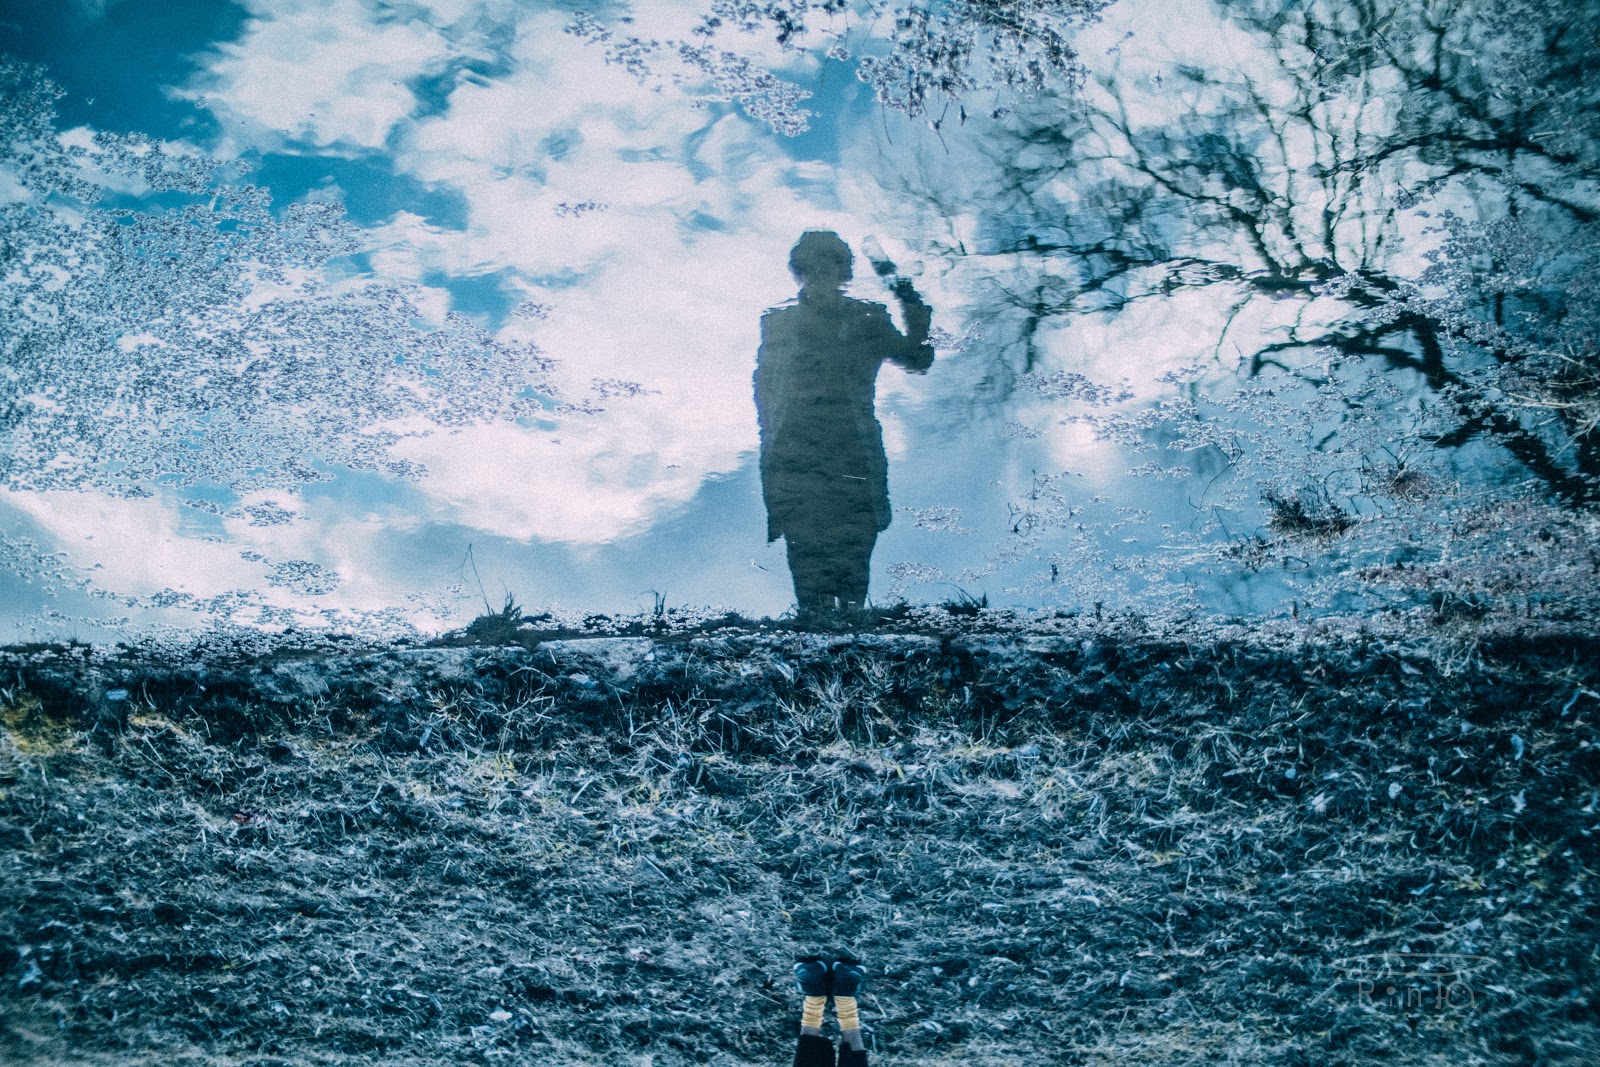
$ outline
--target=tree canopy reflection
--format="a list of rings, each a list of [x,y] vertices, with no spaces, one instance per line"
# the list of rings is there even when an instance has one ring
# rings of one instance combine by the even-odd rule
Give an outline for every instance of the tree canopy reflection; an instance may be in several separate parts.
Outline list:
[[[1222,28],[1250,42],[1251,61],[1201,66],[1114,61],[1080,96],[1033,99],[975,144],[986,172],[964,184],[989,196],[977,229],[926,251],[971,264],[984,280],[983,335],[995,357],[985,383],[996,400],[1055,371],[1040,337],[1077,316],[1119,317],[1200,292],[1223,311],[1207,340],[1209,361],[1180,376],[1180,399],[1156,412],[1072,415],[1137,451],[1169,446],[1213,483],[1193,500],[1221,532],[1225,560],[1251,569],[1344,554],[1344,575],[1469,604],[1474,611],[1515,597],[1583,599],[1600,477],[1600,293],[1593,283],[1600,260],[1600,158],[1595,137],[1600,6],[1323,0],[1291,5],[1255,0],[1218,0]],[[911,177],[931,217],[957,218],[967,206]],[[1530,523],[1542,538],[1517,564],[1507,564],[1506,539],[1526,543]]]

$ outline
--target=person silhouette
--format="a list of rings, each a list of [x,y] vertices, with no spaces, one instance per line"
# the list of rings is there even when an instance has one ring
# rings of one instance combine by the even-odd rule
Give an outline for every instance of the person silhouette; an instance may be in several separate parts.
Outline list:
[[[844,956],[831,963],[817,956],[805,956],[796,962],[794,970],[796,981],[803,998],[801,1025],[793,1067],[869,1067],[861,1032],[857,995],[864,984],[865,972],[860,961],[850,956]],[[821,1032],[824,1008],[830,996],[833,1000],[840,1030],[841,1042],[836,1060],[833,1045]]]
[[[906,319],[906,334],[899,332],[884,305],[846,297],[841,289],[852,277],[852,250],[835,232],[806,230],[790,253],[789,269],[801,287],[797,299],[763,314],[754,383],[760,435],[760,466],[770,542],[783,536],[800,616],[859,610],[867,598],[871,556],[878,534],[891,524],[883,434],[874,412],[875,381],[886,359],[911,372],[924,373],[935,356],[927,341],[932,312],[905,278],[894,281],[893,289]],[[893,265],[882,259],[874,265],[884,276],[894,271]]]

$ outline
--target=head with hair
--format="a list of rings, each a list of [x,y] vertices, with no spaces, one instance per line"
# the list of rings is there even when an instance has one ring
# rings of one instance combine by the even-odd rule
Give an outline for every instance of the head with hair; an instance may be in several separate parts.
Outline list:
[[[838,271],[841,281],[848,281],[852,276],[851,267],[853,256],[847,244],[834,231],[822,230],[805,231],[790,253],[789,264],[791,272],[796,279],[803,283],[812,277],[817,267],[833,267]]]

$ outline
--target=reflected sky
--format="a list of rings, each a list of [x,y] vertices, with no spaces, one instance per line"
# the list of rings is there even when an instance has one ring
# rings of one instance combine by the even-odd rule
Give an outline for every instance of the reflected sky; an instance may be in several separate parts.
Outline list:
[[[807,129],[789,133],[664,58],[641,78],[570,27],[573,8],[481,0],[421,2],[82,0],[68,5],[8,5],[0,46],[61,85],[55,128],[65,143],[92,147],[96,131],[147,134],[174,158],[240,164],[211,181],[260,185],[279,223],[297,206],[343,213],[345,244],[269,279],[258,272],[214,295],[241,324],[278,293],[322,309],[303,346],[332,345],[366,367],[394,360],[415,376],[382,389],[478,388],[437,419],[427,404],[358,404],[359,383],[341,370],[298,399],[271,391],[234,454],[247,467],[276,403],[305,417],[301,478],[150,477],[139,495],[108,491],[92,477],[61,488],[16,482],[0,493],[0,600],[8,638],[36,632],[100,634],[92,619],[202,626],[214,618],[305,625],[374,611],[430,629],[459,622],[511,592],[525,608],[637,613],[659,602],[777,616],[796,605],[782,542],[768,542],[753,377],[764,311],[794,297],[788,251],[804,230],[834,231],[857,253],[881,247],[933,308],[934,371],[882,374],[875,393],[894,511],[871,559],[874,602],[986,596],[990,604],[1078,609],[1145,596],[1227,612],[1278,611],[1289,594],[1273,574],[1225,575],[1184,562],[1194,543],[1225,535],[1205,506],[1219,473],[1205,448],[1153,460],[1073,416],[1136,412],[1183,397],[1192,382],[1233,376],[1242,358],[1288,328],[1342,315],[1337,299],[1237,301],[1221,288],[1181,289],[1131,308],[1052,317],[1031,327],[1022,363],[1002,289],[1007,215],[995,212],[996,159],[1018,151],[1001,134],[1015,99],[991,95],[956,123],[879,108],[851,63],[780,51],[759,34],[739,38],[746,53],[806,93]],[[1271,73],[1260,42],[1198,4],[1175,21],[1156,3],[1124,0],[1078,37],[1092,99],[1113,71],[1130,121],[1154,124],[1193,101],[1163,86],[1186,62]],[[100,179],[103,206],[151,216],[209,196],[171,192],[125,173]],[[631,35],[683,39],[700,11],[695,4],[653,3],[632,10]],[[132,364],[186,341],[149,342],[125,315],[111,340]],[[859,269],[845,292],[903,315],[883,277]],[[243,350],[265,359],[297,328],[287,314],[270,336],[241,325]],[[343,411],[365,442],[344,457],[315,433]],[[422,334],[454,331],[434,356],[407,360]],[[364,292],[372,285],[408,287],[400,312]],[[221,432],[220,416],[194,430],[200,452]],[[468,377],[463,361],[492,342],[501,347]],[[1156,463],[1165,477],[1131,477],[1129,468]],[[623,7],[589,11],[614,27]]]

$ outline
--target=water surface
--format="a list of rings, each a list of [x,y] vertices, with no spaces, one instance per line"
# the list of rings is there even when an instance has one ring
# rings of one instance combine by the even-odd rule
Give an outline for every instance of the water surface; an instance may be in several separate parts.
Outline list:
[[[124,1],[10,10],[1,45],[15,60],[5,89],[10,153],[0,162],[10,265],[0,599],[11,637],[204,624],[445,626],[503,602],[589,614],[714,605],[759,617],[796,609],[791,532],[809,524],[811,571],[851,560],[821,598],[1266,615],[1350,602],[1307,585],[1330,551],[1384,562],[1409,553],[1393,501],[1424,512],[1434,504],[1372,485],[1495,485],[1565,476],[1572,455],[1518,465],[1470,432],[1445,449],[1421,447],[1446,382],[1422,331],[1361,324],[1381,280],[1422,278],[1441,243],[1439,211],[1503,207],[1507,193],[1470,184],[1482,156],[1441,140],[1390,152],[1421,106],[1405,55],[1330,54],[1305,33],[1360,5],[1314,4],[1300,23],[1232,2],[1184,8],[1123,0],[1072,34],[1082,75],[934,99],[911,113],[882,104],[859,73],[875,46],[868,23],[816,21],[805,48],[781,50],[765,29],[718,38],[745,59],[708,70],[674,58],[702,13],[691,3],[593,9],[470,1],[408,5]],[[888,361],[848,387],[853,430],[814,420],[792,453],[824,458],[785,479],[762,440],[756,360],[806,307],[789,253],[807,230],[835,234],[855,264],[828,324],[865,314],[877,333],[838,344]],[[1526,175],[1581,200],[1593,183]]]

